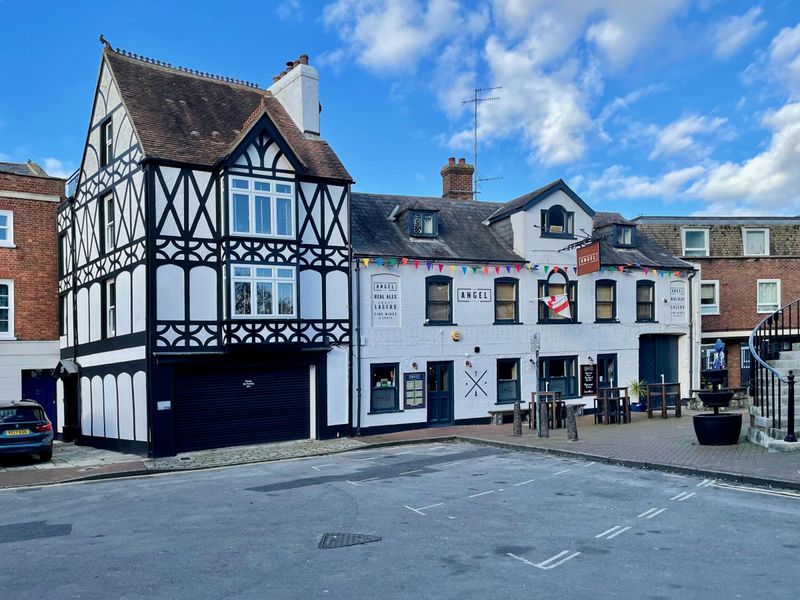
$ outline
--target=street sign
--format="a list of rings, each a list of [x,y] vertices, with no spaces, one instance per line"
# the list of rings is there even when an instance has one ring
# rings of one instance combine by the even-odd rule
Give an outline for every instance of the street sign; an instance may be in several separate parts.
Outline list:
[[[540,333],[533,333],[530,340],[530,352],[534,353],[540,351],[541,346]]]
[[[581,247],[577,249],[577,276],[600,271],[600,242],[594,242],[594,243]]]

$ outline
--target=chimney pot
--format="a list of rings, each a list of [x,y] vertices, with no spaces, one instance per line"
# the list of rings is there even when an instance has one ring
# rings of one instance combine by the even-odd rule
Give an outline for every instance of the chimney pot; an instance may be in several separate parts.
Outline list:
[[[465,163],[465,158],[461,157],[463,158],[459,158],[458,163],[460,165],[464,165]]]
[[[309,63],[309,58],[308,54],[301,54],[299,57],[299,63],[304,65],[308,65]]]
[[[455,157],[449,157],[448,159],[448,163],[452,165],[453,164],[455,164]]]
[[[281,76],[280,74],[276,74],[278,75],[274,75],[272,79],[274,83],[280,80]]]

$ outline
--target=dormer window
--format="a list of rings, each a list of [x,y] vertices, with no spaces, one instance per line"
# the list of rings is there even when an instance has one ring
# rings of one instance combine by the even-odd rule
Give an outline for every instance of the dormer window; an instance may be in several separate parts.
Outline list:
[[[574,234],[574,213],[566,211],[561,205],[556,205],[541,211],[541,223],[542,237],[572,237]]]
[[[409,235],[413,237],[438,237],[438,214],[434,211],[410,210],[408,219]]]
[[[615,247],[635,247],[635,226],[616,224],[613,228],[613,243]]]

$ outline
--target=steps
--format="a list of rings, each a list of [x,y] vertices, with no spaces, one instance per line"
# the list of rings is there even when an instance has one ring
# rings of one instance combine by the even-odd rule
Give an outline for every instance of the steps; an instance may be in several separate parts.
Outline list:
[[[775,381],[775,398],[780,404],[780,414],[782,419],[781,428],[774,428],[772,416],[768,417],[761,417],[761,407],[752,406],[749,408],[750,420],[747,437],[750,442],[767,448],[771,451],[800,451],[800,442],[790,443],[783,441],[787,433],[788,424],[786,418],[788,411],[788,384],[780,382],[780,392],[778,392],[778,382]],[[780,376],[784,377],[788,376],[790,371],[794,373],[798,381],[795,390],[795,416],[794,423],[796,435],[800,435],[800,382],[800,344],[794,343],[790,350],[781,352],[778,359],[766,361],[768,365],[775,369]],[[768,393],[771,394],[772,387],[770,384]]]

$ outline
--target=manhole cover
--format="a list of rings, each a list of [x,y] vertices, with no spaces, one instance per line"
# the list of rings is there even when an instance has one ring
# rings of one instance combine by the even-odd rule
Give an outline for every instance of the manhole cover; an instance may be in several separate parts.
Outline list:
[[[338,532],[334,533],[325,533],[322,537],[319,544],[319,549],[325,549],[345,547],[379,541],[383,538],[379,536],[354,533],[347,533]]]

